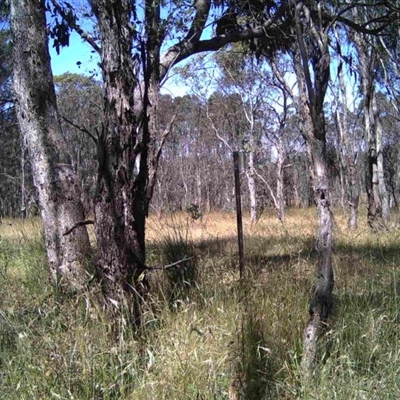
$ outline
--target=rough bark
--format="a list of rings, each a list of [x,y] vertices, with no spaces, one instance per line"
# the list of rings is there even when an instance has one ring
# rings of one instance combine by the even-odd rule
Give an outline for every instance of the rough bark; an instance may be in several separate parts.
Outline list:
[[[98,159],[99,163],[95,204],[96,234],[99,250],[98,268],[103,282],[107,299],[118,309],[128,307],[130,314],[136,323],[140,323],[142,306],[147,295],[147,285],[145,277],[145,223],[156,180],[157,169],[162,146],[174,120],[162,133],[159,128],[158,113],[160,76],[159,71],[160,38],[159,25],[159,4],[148,2],[145,7],[146,33],[146,41],[141,40],[132,29],[130,22],[135,12],[131,2],[127,0],[112,4],[105,0],[92,0],[92,7],[98,22],[101,42],[101,65],[104,83],[104,122],[103,129],[98,141]],[[139,86],[139,68],[143,71],[144,79]],[[140,49],[132,47],[134,43],[139,43]]]
[[[52,280],[56,283],[61,282],[79,289],[84,286],[87,276],[85,269],[90,255],[90,246],[87,232],[84,226],[78,228],[68,235],[63,234],[77,223],[84,220],[84,213],[76,178],[70,161],[63,149],[63,143],[50,63],[45,15],[45,2],[41,0],[12,0],[11,5],[11,22],[14,44],[14,77],[13,82],[17,103],[17,113],[20,129],[24,136],[28,149],[33,172],[34,183],[39,195],[39,202],[44,225],[46,247]]]
[[[98,170],[96,195],[94,200],[95,230],[99,252],[98,268],[104,287],[106,298],[116,312],[127,307],[136,322],[140,322],[140,306],[146,291],[146,283],[142,279],[144,271],[145,237],[145,187],[148,179],[147,170],[143,171],[142,164],[146,162],[146,146],[141,146],[138,124],[134,109],[134,92],[137,82],[135,74],[137,66],[132,57],[133,50],[131,33],[128,28],[132,13],[132,4],[128,1],[113,3],[103,0],[92,0],[92,8],[97,19],[102,46],[101,50],[101,63],[104,85],[104,121],[102,131],[98,139]],[[141,165],[137,172],[137,164]]]

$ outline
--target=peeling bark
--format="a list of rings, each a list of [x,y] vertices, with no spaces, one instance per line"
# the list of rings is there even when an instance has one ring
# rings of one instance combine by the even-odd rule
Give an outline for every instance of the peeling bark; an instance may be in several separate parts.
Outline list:
[[[139,38],[130,25],[135,9],[131,2],[127,0],[111,4],[105,0],[92,0],[92,8],[97,19],[102,46],[101,51],[101,65],[104,83],[104,109],[105,121],[98,142],[98,162],[97,193],[94,201],[95,205],[96,235],[99,248],[98,268],[108,303],[119,312],[123,308],[127,307],[132,318],[138,325],[141,320],[141,310],[147,296],[148,287],[145,274],[145,222],[156,181],[157,169],[162,147],[174,120],[174,116],[165,131],[160,131],[158,119],[158,108],[160,91],[159,58],[161,41],[159,27],[160,5],[152,2],[145,3],[146,39]],[[140,84],[139,69],[143,70],[144,80]],[[133,48],[134,43],[139,43],[139,47]]]
[[[147,153],[140,141],[138,124],[134,109],[134,92],[137,82],[135,72],[137,68],[132,57],[133,50],[131,33],[127,28],[132,15],[132,7],[129,0],[111,4],[104,0],[92,0],[92,7],[97,19],[102,44],[101,61],[104,84],[104,124],[98,139],[98,170],[96,196],[94,200],[95,230],[99,251],[98,268],[104,287],[106,299],[112,311],[118,312],[122,309],[128,308],[135,321],[140,322],[140,307],[147,288],[145,280],[140,279],[144,276],[145,232],[145,223],[144,200],[146,196],[145,187],[148,179],[147,170],[143,171],[142,165],[146,162]],[[137,173],[137,163],[141,164]]]

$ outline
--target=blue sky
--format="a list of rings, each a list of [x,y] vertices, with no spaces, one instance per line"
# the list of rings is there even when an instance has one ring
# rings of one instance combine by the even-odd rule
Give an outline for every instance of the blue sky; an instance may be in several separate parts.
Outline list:
[[[51,40],[49,42],[52,70],[54,76],[63,74],[67,72],[88,75],[92,75],[94,70],[98,72],[98,79],[101,79],[101,73],[97,65],[99,61],[98,53],[92,52],[91,46],[84,42],[77,33],[73,32],[70,38],[70,43],[69,47],[62,48],[59,55],[56,51]],[[161,91],[165,94],[169,94],[173,96],[181,96],[185,94],[189,91],[189,88],[181,84],[176,84],[171,80],[166,82]],[[80,65],[76,64],[80,62]]]
[[[83,43],[79,35],[73,32],[70,38],[70,46],[61,49],[59,55],[53,47],[52,41],[50,39],[49,45],[53,75],[60,75],[67,72],[89,75],[94,70],[99,70],[97,66],[99,59],[96,53],[93,53],[90,45]],[[76,63],[81,62],[80,66]]]

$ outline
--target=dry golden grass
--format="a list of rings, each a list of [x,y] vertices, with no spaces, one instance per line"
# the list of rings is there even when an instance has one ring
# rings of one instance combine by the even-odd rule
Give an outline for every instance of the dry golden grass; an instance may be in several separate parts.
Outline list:
[[[40,237],[42,228],[43,227],[42,222],[40,218],[33,218],[24,220],[22,219],[15,219],[5,218],[0,225],[0,237],[5,238],[9,240],[15,241],[28,240],[34,240]]]
[[[308,317],[307,306],[315,279],[317,261],[315,252],[316,216],[314,209],[288,210],[285,226],[280,223],[271,209],[265,212],[255,227],[244,217],[246,281],[239,282],[235,214],[212,213],[195,222],[185,213],[159,217],[152,215],[147,223],[148,263],[160,265],[193,253],[197,255],[194,263],[173,271],[156,273],[158,281],[143,318],[144,326],[135,335],[123,321],[109,321],[90,293],[70,298],[62,296],[48,284],[40,221],[4,221],[0,229],[0,289],[3,295],[0,299],[0,394],[0,398],[14,399],[29,398],[125,399],[146,400],[227,399],[235,386],[240,399],[400,399],[400,383],[397,372],[400,368],[399,300],[400,232],[394,228],[380,233],[371,233],[363,215],[357,232],[348,232],[344,215],[335,209],[335,310],[322,336],[317,375],[313,384],[302,383],[299,370],[302,347],[302,330]]]
[[[237,233],[237,224],[235,214],[226,212],[212,212],[214,213],[205,214],[201,219],[194,221],[185,213],[177,213],[170,215],[163,215],[160,217],[154,214],[150,216],[147,226],[147,238],[150,242],[159,240],[177,230],[185,234],[190,232],[190,239],[195,240],[224,239],[236,237]],[[267,237],[274,237],[278,238],[293,233],[296,235],[305,235],[314,234],[316,228],[315,211],[312,209],[290,210],[287,212],[286,223],[283,225],[277,220],[275,211],[271,209],[265,211],[258,222],[252,226],[249,216],[246,213],[243,218],[243,227],[245,235],[253,235]]]

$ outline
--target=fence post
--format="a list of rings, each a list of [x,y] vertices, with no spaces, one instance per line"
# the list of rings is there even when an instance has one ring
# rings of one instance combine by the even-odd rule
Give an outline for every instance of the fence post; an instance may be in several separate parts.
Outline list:
[[[233,154],[234,167],[235,185],[236,212],[237,218],[237,229],[238,239],[239,259],[239,263],[240,279],[243,279],[244,275],[244,247],[243,234],[242,213],[241,202],[240,179],[240,159],[238,151],[234,151]]]

